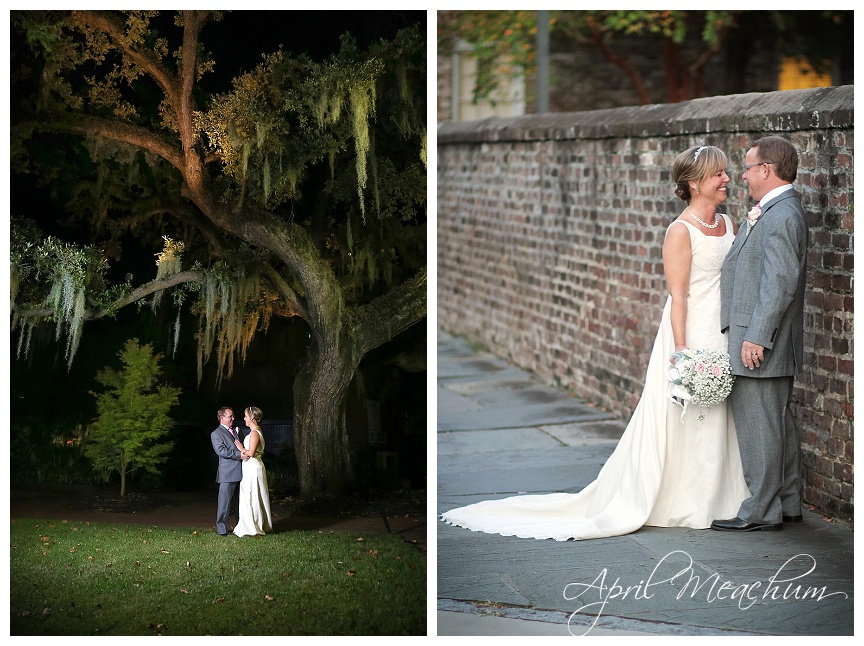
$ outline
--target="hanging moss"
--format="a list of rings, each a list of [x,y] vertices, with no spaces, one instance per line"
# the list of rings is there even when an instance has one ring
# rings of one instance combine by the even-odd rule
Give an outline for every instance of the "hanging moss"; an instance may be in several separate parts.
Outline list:
[[[203,375],[203,367],[210,359],[215,349],[216,371],[216,383],[218,387],[224,377],[233,375],[235,356],[245,363],[248,347],[258,331],[266,331],[273,313],[273,299],[263,297],[258,274],[247,275],[244,271],[231,272],[223,265],[207,273],[199,300],[199,331],[197,335],[198,347],[198,379],[199,385]]]
[[[363,193],[366,187],[367,175],[366,169],[368,156],[370,148],[369,121],[374,114],[375,94],[375,85],[373,81],[367,83],[354,85],[349,92],[352,117],[352,128],[356,153],[356,166],[358,189],[358,193],[363,220],[365,225],[365,206]]]
[[[163,250],[156,255],[157,272],[156,276],[156,280],[163,280],[172,276],[180,272],[182,268],[182,255],[185,249],[184,243],[180,241],[176,241],[167,236],[163,236],[164,244]],[[155,311],[161,301],[164,291],[163,289],[155,292],[151,301],[151,308]]]

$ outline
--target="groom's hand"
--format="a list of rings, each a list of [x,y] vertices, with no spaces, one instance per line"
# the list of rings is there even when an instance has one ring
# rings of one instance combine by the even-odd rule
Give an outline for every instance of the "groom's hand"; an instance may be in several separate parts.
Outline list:
[[[742,361],[746,367],[752,370],[759,367],[764,360],[764,347],[760,345],[755,344],[745,340],[742,346],[741,355]]]

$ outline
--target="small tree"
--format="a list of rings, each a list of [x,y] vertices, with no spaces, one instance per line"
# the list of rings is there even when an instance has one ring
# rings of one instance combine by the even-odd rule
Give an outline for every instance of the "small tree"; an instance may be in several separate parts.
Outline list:
[[[161,354],[154,355],[150,344],[139,346],[138,339],[130,339],[118,355],[125,367],[121,372],[107,367],[97,373],[96,380],[109,389],[102,393],[92,393],[97,399],[97,418],[90,427],[84,452],[93,462],[94,468],[104,470],[108,473],[114,470],[119,472],[121,479],[121,496],[125,496],[126,476],[139,468],[158,475],[158,465],[163,464],[174,442],[160,441],[168,432],[171,421],[168,415],[170,408],[177,404],[181,389],[157,384],[157,380],[161,373]]]

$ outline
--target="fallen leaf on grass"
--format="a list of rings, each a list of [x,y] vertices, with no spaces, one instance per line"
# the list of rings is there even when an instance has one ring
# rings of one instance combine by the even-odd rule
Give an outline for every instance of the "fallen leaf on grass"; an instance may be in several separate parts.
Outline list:
[[[161,553],[165,554],[169,554],[170,552],[167,550],[161,550]]]
[[[372,549],[370,551],[369,549],[369,554],[373,556],[378,554],[378,550]]]
[[[358,543],[359,541],[363,541],[366,540],[362,537],[361,537],[357,538]]]
[[[180,588],[180,592],[185,593],[183,594],[187,594],[189,593],[188,590],[186,590],[182,588]]]
[[[266,601],[272,601],[273,599],[269,594],[265,594],[265,597],[264,597]]]
[[[50,616],[51,614],[51,610],[49,607],[45,607],[43,610],[43,615],[46,616]]]
[[[348,576],[354,576],[356,573],[356,571],[352,571],[350,570],[347,572]]]

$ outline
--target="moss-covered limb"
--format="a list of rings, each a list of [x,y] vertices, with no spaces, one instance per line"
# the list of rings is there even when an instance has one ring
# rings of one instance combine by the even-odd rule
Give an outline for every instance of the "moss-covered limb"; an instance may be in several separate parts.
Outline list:
[[[292,288],[287,280],[269,264],[265,263],[262,269],[262,275],[266,277],[271,283],[280,296],[287,304],[286,310],[279,313],[284,316],[299,316],[305,320],[308,316],[308,311],[304,299]]]
[[[121,308],[138,301],[158,291],[170,288],[180,284],[192,282],[201,282],[204,277],[204,272],[191,270],[181,272],[162,280],[154,280],[140,286],[127,295],[121,297],[112,302],[111,307],[86,310],[83,315],[83,320],[95,320],[111,314]],[[29,319],[55,316],[56,312],[49,308],[27,308],[12,302],[11,310],[20,317]]]
[[[355,334],[358,350],[361,356],[389,340],[412,325],[427,317],[427,272],[424,267],[413,277],[389,292],[377,298],[368,304],[356,309]]]
[[[13,139],[17,134],[30,133],[37,130],[47,132],[61,132],[91,136],[97,136],[138,147],[148,151],[164,159],[173,166],[182,171],[184,164],[183,158],[177,147],[164,137],[148,129],[119,120],[70,113],[36,121],[17,124],[13,129]]]
[[[268,250],[281,260],[300,283],[305,304],[303,317],[314,330],[331,327],[339,320],[344,309],[344,299],[341,286],[331,268],[324,262],[316,245],[306,230],[300,226],[270,217],[259,221],[249,220],[226,222],[225,226],[248,243],[256,247]]]

